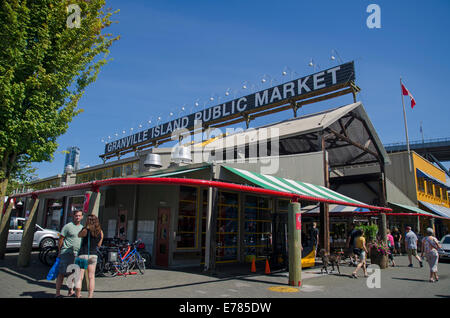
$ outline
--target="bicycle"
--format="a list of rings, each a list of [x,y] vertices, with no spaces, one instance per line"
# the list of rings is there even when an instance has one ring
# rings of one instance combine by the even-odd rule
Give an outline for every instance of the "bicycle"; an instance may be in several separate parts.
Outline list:
[[[141,242],[137,241],[132,244],[128,244],[126,253],[121,258],[122,262],[127,263],[128,265],[129,270],[135,269],[136,265],[138,269],[141,274],[144,274],[145,270],[145,260],[140,254],[137,249],[137,245]]]
[[[58,256],[58,247],[54,246],[55,247],[48,247],[43,249],[39,254],[39,258],[42,263],[50,267],[55,263],[56,259]]]
[[[134,242],[136,243],[131,244],[127,243],[124,245],[119,245],[114,248],[109,248],[107,260],[104,265],[105,272],[109,273],[112,276],[122,275],[126,275],[133,269],[137,266],[140,273],[144,275],[145,269],[145,259],[141,256],[137,250],[136,246],[139,241]]]

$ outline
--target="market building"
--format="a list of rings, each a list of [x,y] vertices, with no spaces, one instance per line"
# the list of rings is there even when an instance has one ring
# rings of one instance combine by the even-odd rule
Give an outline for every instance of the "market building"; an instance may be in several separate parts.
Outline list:
[[[270,259],[273,265],[285,266],[288,255],[288,208],[292,201],[300,200],[303,215],[297,226],[302,228],[303,266],[314,265],[313,241],[308,234],[313,222],[317,222],[320,229],[320,246],[328,250],[343,248],[349,225],[353,221],[383,223],[379,213],[390,214],[402,204],[411,207],[418,203],[438,204],[429,198],[411,199],[410,193],[402,194],[412,181],[406,180],[407,186],[390,174],[399,172],[397,158],[388,156],[361,102],[356,102],[356,93],[360,90],[354,83],[353,62],[352,62],[231,101],[118,140],[106,145],[102,164],[73,171],[69,169],[63,175],[33,182],[27,192],[13,195],[16,201],[26,196],[24,213],[35,210],[34,221],[45,226],[59,229],[69,220],[73,209],[87,206],[98,215],[106,237],[119,237],[133,241],[138,238],[144,241],[155,265],[169,267],[200,265],[208,269],[218,263],[238,262],[243,263],[256,259]],[[299,107],[346,94],[353,94],[353,103],[300,117],[295,116]],[[248,128],[252,118],[285,110],[293,110],[295,118],[257,128]],[[418,178],[432,177],[441,181],[439,173],[419,165],[421,158],[416,158],[416,165],[423,173]],[[245,122],[248,129],[230,133],[221,131],[220,127]],[[418,219],[418,211],[427,216],[426,222],[436,217],[435,213],[410,209],[402,215]],[[172,138],[174,128],[181,130],[176,137],[179,142],[176,147],[165,148],[159,146]],[[448,207],[448,197],[440,184],[440,201]],[[194,135],[200,130],[202,136],[197,140]],[[117,155],[118,160],[106,162]],[[132,156],[120,158],[133,152]],[[398,222],[391,218],[391,224]]]

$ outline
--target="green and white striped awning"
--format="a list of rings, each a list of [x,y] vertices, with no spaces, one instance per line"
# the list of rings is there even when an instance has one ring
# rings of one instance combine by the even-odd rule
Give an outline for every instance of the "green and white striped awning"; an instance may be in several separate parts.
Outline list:
[[[185,174],[201,170],[202,170],[208,167],[204,166],[203,167],[188,169],[184,169],[168,172],[146,176],[146,178],[165,177],[170,177],[181,174]]]
[[[348,204],[355,205],[367,206],[367,204],[353,199],[331,190],[326,187],[279,177],[251,172],[246,170],[234,168],[227,166],[222,167],[254,184],[266,189],[291,193],[322,199],[337,201],[344,205]]]

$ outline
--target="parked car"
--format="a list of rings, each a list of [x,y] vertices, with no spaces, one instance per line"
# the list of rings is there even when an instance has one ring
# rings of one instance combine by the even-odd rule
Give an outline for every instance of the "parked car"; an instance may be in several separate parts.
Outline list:
[[[41,249],[48,246],[56,246],[57,242],[59,238],[59,232],[52,230],[48,229],[44,229],[40,226],[36,224],[33,242],[33,247],[35,248],[39,247]],[[10,223],[10,227],[9,231],[7,244],[7,248],[20,248],[22,238],[23,234],[23,230],[26,222],[25,218],[17,217],[12,217]]]
[[[450,234],[447,235],[446,235],[441,239],[440,243],[442,247],[439,251],[439,257],[442,259],[450,259]]]

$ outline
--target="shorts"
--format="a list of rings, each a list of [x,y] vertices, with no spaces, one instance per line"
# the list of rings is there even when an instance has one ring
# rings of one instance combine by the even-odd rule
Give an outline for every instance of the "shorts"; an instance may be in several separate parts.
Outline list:
[[[60,274],[68,275],[70,273],[67,273],[67,267],[72,264],[73,264],[75,259],[75,255],[73,253],[69,252],[68,253],[64,253],[60,254],[60,262],[59,267],[58,269]]]
[[[409,247],[407,251],[408,255],[409,256],[417,256],[417,249],[409,249]]]
[[[364,262],[366,259],[366,252],[363,250],[362,249],[359,255],[360,261],[360,262]]]
[[[88,265],[95,265],[97,264],[97,260],[98,256],[96,255],[89,255],[89,259],[88,259],[88,255],[86,254],[85,255],[81,255],[77,256],[81,259],[83,259],[88,260]]]

